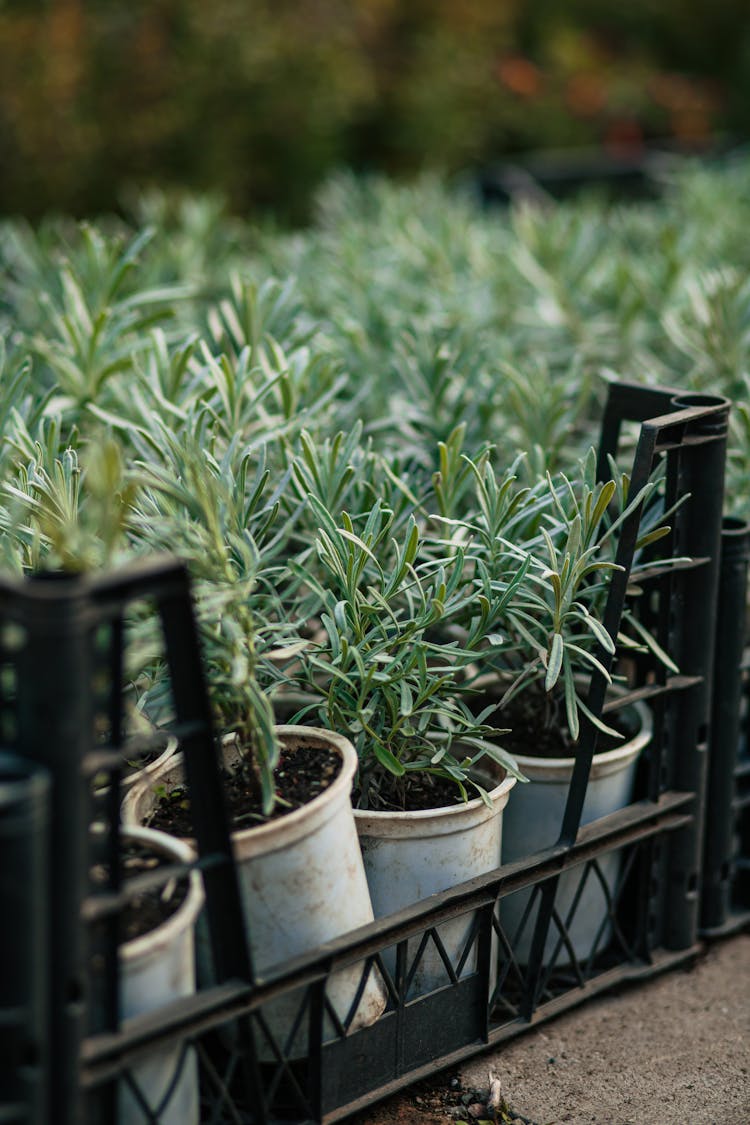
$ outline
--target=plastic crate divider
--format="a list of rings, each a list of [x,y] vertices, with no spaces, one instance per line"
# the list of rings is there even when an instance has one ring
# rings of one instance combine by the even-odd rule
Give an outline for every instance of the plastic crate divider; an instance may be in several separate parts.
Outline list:
[[[734,855],[736,819],[749,816],[747,810],[735,811],[741,732],[741,715],[743,684],[743,656],[747,639],[747,615],[748,569],[750,561],[750,524],[732,517],[725,517],[723,523],[716,634],[713,711],[708,783],[707,816],[704,851],[701,926],[704,933],[721,929],[730,917],[732,890],[736,865],[743,857]],[[735,905],[750,908],[750,900]]]

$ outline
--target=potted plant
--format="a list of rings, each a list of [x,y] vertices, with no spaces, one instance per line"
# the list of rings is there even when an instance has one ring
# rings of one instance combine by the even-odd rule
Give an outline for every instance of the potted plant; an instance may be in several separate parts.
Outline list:
[[[489,467],[475,470],[479,494],[476,551],[493,574],[498,568],[490,554],[491,545],[511,534],[528,561],[527,580],[504,612],[501,643],[479,661],[474,686],[480,693],[478,706],[496,705],[496,719],[510,728],[504,742],[531,783],[519,790],[506,816],[502,862],[511,862],[553,845],[558,840],[573,770],[582,714],[593,724],[603,747],[594,755],[582,815],[582,825],[624,807],[632,798],[638,756],[651,740],[651,717],[643,704],[635,703],[619,714],[616,727],[591,711],[585,697],[592,672],[608,681],[611,698],[622,692],[608,669],[614,655],[647,645],[674,672],[675,667],[650,634],[627,608],[617,637],[611,637],[604,627],[604,610],[619,529],[638,505],[644,504],[638,552],[668,533],[656,478],[636,497],[628,496],[628,479],[622,475],[596,483],[593,450],[574,479],[546,477],[547,503],[527,517],[524,510],[534,489],[515,507],[503,499]],[[575,899],[577,911],[567,933],[576,956],[582,959],[607,943],[607,895],[613,893],[619,870],[619,857],[614,853],[599,860],[603,884],[591,877],[577,898],[578,872],[561,875],[556,900],[557,910],[565,919]],[[528,960],[532,928],[526,919],[529,890],[503,899],[500,916],[519,962]],[[557,933],[550,933],[544,955],[549,959],[557,943]],[[638,561],[630,573],[638,576]]]
[[[185,880],[169,883],[131,899],[120,918],[120,1019],[125,1020],[146,1014],[195,991],[194,930],[204,899],[201,875],[193,869]],[[199,1100],[197,1058],[191,1048],[185,1061],[181,1061],[182,1045],[178,1042],[151,1052],[132,1066],[128,1082],[120,1081],[118,1093],[119,1120],[126,1125],[141,1125],[152,1118],[142,1108],[141,1097],[163,1125],[197,1125],[199,1118]],[[162,863],[189,863],[193,857],[189,848],[169,835],[143,827],[131,826],[123,831],[121,839],[122,866],[125,879]],[[102,869],[94,867],[93,882],[102,877]],[[137,1088],[140,1098],[133,1093],[131,1082]]]
[[[223,764],[241,891],[254,963],[259,972],[372,920],[373,915],[351,808],[350,793],[357,762],[351,745],[334,731],[276,724],[269,696],[260,683],[259,646],[274,647],[287,630],[275,596],[268,596],[270,562],[279,532],[272,526],[276,503],[266,495],[270,475],[262,465],[249,477],[249,455],[233,443],[220,460],[213,455],[210,430],[175,438],[164,429],[163,461],[140,465],[141,497],[132,517],[133,535],[152,550],[169,546],[188,562],[192,572],[210,698],[223,741]],[[156,824],[188,839],[191,834],[190,818],[185,816],[180,756],[129,791],[122,810],[128,822]],[[376,1019],[386,1003],[383,988],[373,977],[360,994],[361,965],[334,974],[327,993],[339,1017],[353,1030]],[[146,712],[164,718],[167,700],[157,674],[141,701]],[[282,1002],[268,1005],[272,1026],[282,1035],[297,1025]],[[262,667],[277,675],[267,659]]]
[[[597,483],[594,451],[580,462],[576,476],[537,474],[520,458],[502,473],[497,470],[490,449],[473,459],[461,450],[462,435],[457,432],[441,447],[440,470],[433,482],[435,514],[430,518],[443,529],[441,542],[461,549],[464,557],[463,581],[474,592],[453,624],[467,647],[475,649],[471,665],[463,671],[466,697],[473,710],[506,729],[501,740],[531,784],[518,787],[504,817],[503,862],[521,859],[555,843],[561,828],[583,713],[607,742],[595,757],[583,812],[583,824],[615,810],[631,800],[638,754],[649,743],[650,716],[642,704],[627,709],[616,729],[588,708],[586,688],[592,673],[603,676],[615,696],[620,690],[609,670],[617,641],[619,657],[646,646],[674,671],[674,665],[627,605],[617,637],[611,637],[604,627],[604,611],[620,528],[636,507],[643,505],[634,576],[643,550],[668,532],[657,477],[637,496],[629,496],[629,480],[612,464],[612,479]],[[589,951],[606,910],[606,894],[596,879],[588,880],[571,932],[577,956]],[[518,959],[527,960],[532,927],[529,921],[521,933],[530,892],[519,892],[502,901],[501,912]],[[556,902],[564,917],[574,896],[577,874],[562,877]],[[613,891],[619,868],[617,855],[600,862],[608,892]],[[478,638],[474,621],[480,606],[484,625]],[[603,943],[609,930],[603,925],[598,939]],[[551,937],[546,953],[549,958],[556,940]]]
[[[353,516],[324,501],[323,473],[312,473],[308,479],[318,483],[317,494],[308,491],[309,518],[318,527],[311,550],[291,566],[305,586],[308,607],[322,623],[325,635],[299,652],[295,684],[310,698],[298,717],[344,733],[354,743],[359,761],[354,811],[375,911],[380,917],[499,866],[503,810],[519,773],[513,760],[497,743],[498,732],[466,704],[463,672],[474,658],[488,617],[481,612],[465,640],[450,637],[450,623],[468,612],[477,595],[465,582],[466,557],[461,549],[448,548],[441,557],[425,548],[415,509],[405,514],[402,501],[407,488],[393,470],[379,481],[381,494],[389,487],[396,493],[392,507],[379,498]],[[436,948],[424,950],[410,978],[410,995],[427,992],[448,980]],[[457,965],[472,927],[472,918],[462,918],[439,927],[440,940]],[[494,778],[484,765],[491,761],[499,769]],[[463,971],[470,972],[474,961],[468,956]]]

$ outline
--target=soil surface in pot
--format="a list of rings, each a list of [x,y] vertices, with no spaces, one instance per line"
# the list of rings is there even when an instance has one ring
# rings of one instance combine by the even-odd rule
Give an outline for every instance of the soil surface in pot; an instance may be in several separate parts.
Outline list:
[[[189,882],[187,878],[169,880],[163,884],[144,891],[131,898],[119,917],[118,939],[121,944],[153,931],[175,913],[186,899],[189,889]],[[123,883],[138,876],[172,864],[174,860],[158,853],[139,842],[127,842],[122,846],[121,863],[121,875]],[[108,880],[108,865],[101,863],[93,865],[90,874],[92,884],[95,888],[106,889]]]
[[[445,778],[415,772],[399,778],[391,775],[383,776],[376,787],[371,787],[369,793],[369,804],[363,804],[361,793],[356,787],[353,793],[353,803],[355,808],[370,811],[403,812],[426,811],[464,803],[461,791],[455,782]],[[470,801],[478,795],[472,786],[467,785],[467,794]]]
[[[281,817],[307,804],[327,789],[339,774],[342,762],[341,756],[323,743],[311,741],[291,742],[282,745],[279,762],[274,772],[278,800],[275,808],[270,816],[264,816],[259,796],[249,788],[246,776],[242,767],[222,768],[225,796],[232,830],[240,830]],[[180,786],[161,794],[147,825],[180,837],[190,837],[194,834],[189,798],[186,787]]]
[[[488,719],[497,726],[511,729],[498,738],[500,743],[509,754],[545,758],[574,758],[579,744],[571,738],[566,716],[565,702],[562,695],[548,696],[542,688],[534,685],[513,698]],[[616,748],[637,733],[637,726],[627,722],[625,715],[609,714],[604,717],[605,724],[622,733],[622,740],[600,733],[596,745],[596,753],[602,753]],[[478,696],[472,700],[472,708],[478,712],[493,702],[493,695]]]

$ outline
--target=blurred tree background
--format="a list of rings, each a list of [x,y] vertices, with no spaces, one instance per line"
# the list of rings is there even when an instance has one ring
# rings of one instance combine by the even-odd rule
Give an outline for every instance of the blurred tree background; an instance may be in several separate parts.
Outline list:
[[[404,175],[429,167],[452,171],[480,166],[498,157],[539,147],[594,145],[608,151],[634,151],[651,141],[698,149],[747,136],[750,98],[750,5],[747,0],[633,0],[624,5],[601,0],[84,0],[0,0],[0,210],[36,217],[49,210],[84,214],[115,208],[129,185],[221,190],[236,211],[269,210],[284,220],[303,220],[317,185],[337,165]]]

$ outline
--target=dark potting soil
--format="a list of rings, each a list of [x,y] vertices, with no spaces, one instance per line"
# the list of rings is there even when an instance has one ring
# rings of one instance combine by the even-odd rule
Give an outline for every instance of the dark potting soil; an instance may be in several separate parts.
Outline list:
[[[274,772],[278,801],[270,816],[264,815],[259,795],[250,788],[242,766],[222,767],[225,796],[232,830],[241,830],[282,817],[307,804],[328,788],[339,774],[342,762],[340,755],[321,742],[306,737],[303,743],[288,739],[282,746],[279,762]],[[179,786],[161,795],[148,822],[149,827],[157,828],[180,837],[190,837],[194,834],[189,797],[185,786]]]
[[[387,811],[391,812],[416,811],[426,811],[464,803],[461,791],[457,785],[449,779],[415,772],[399,778],[389,775],[380,779],[376,790],[371,790],[369,796],[368,811]],[[356,789],[353,798],[354,807],[361,807],[361,794]],[[477,795],[471,786],[467,786],[468,798],[472,799]]]
[[[569,758],[575,756],[579,743],[572,739],[567,721],[563,697],[550,697],[541,689],[537,691],[530,689],[516,696],[490,717],[489,721],[501,728],[510,728],[509,732],[498,737],[498,742],[512,755],[546,758]],[[604,720],[607,726],[622,732],[624,739],[617,739],[600,732],[597,741],[596,752],[601,753],[615,748],[636,732],[621,715],[607,715]],[[490,697],[474,701],[471,706],[479,710],[493,701]]]
[[[129,900],[119,917],[118,939],[121,944],[150,932],[169,919],[180,907],[188,895],[189,883],[187,878],[169,880],[163,884],[138,894]],[[122,846],[122,883],[137,876],[171,864],[173,860],[156,852],[140,842],[128,841]],[[105,864],[97,864],[90,870],[91,881],[94,887],[107,887],[108,869]]]
[[[514,698],[502,708],[502,726],[511,730],[499,737],[499,742],[512,755],[522,755],[547,758],[566,758],[575,756],[576,744],[571,737],[564,710],[559,715],[559,708],[552,708],[551,715],[544,699],[522,696]]]

